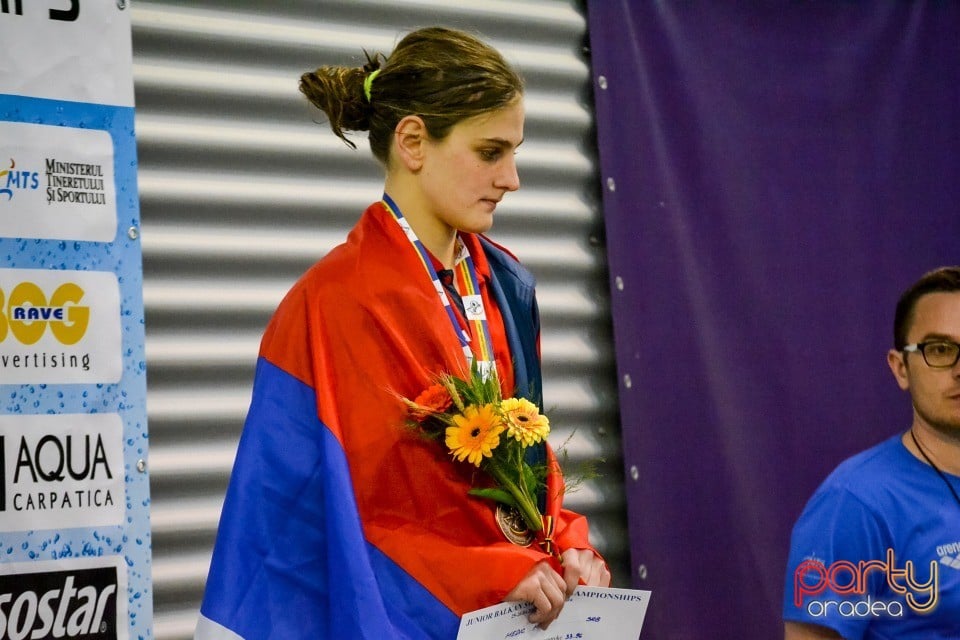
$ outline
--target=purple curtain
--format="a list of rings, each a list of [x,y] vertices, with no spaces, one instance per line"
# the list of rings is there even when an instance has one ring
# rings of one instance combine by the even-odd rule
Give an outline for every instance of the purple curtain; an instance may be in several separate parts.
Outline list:
[[[894,305],[900,292],[929,268],[960,262],[960,6],[956,3],[761,3],[594,0],[588,7],[620,393],[634,586],[654,590],[643,638],[704,640],[783,637],[780,607],[791,526],[814,488],[844,458],[910,425],[910,399],[900,392],[886,366]]]

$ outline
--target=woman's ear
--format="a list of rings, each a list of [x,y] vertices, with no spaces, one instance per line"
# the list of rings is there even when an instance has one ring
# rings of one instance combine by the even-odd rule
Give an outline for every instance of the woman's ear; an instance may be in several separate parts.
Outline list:
[[[394,150],[399,161],[411,172],[417,172],[422,168],[424,161],[424,155],[428,137],[425,124],[419,116],[409,115],[401,119],[395,128],[394,141]]]

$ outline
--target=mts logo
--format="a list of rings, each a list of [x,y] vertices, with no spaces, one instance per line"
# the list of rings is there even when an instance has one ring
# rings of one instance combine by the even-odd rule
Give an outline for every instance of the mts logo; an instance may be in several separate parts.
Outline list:
[[[53,20],[71,22],[76,21],[79,16],[80,8],[80,0],[69,0],[69,8],[65,9],[49,9],[49,19]],[[13,0],[12,4],[13,14],[23,16],[22,0]],[[0,14],[9,14],[11,10],[11,4],[10,0],[0,0]]]
[[[85,293],[83,289],[73,283],[65,283],[56,288],[48,300],[43,290],[33,282],[22,282],[13,288],[6,299],[4,291],[0,288],[0,344],[10,335],[24,345],[33,345],[42,338],[48,327],[55,338],[63,345],[73,345],[80,341],[86,333],[89,324],[90,312],[89,307],[80,305]]]
[[[37,190],[40,185],[39,172],[17,170],[15,160],[11,158],[9,169],[0,170],[0,195],[6,195],[8,201],[12,199],[14,194],[14,190]]]

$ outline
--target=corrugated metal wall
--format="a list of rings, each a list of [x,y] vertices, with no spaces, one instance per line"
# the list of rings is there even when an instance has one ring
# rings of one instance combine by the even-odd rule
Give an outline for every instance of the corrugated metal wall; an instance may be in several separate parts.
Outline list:
[[[602,457],[601,476],[568,497],[567,505],[591,516],[595,544],[605,552],[622,587],[628,585],[627,544],[615,381],[588,67],[584,52],[586,21],[577,2],[465,0],[283,2],[214,0],[203,2],[136,2],[132,9],[147,338],[155,635],[162,640],[192,637],[222,500],[247,405],[260,334],[276,304],[298,275],[344,237],[363,209],[381,194],[382,174],[361,138],[356,153],[339,142],[296,90],[300,73],[323,63],[360,64],[360,48],[390,52],[399,32],[431,24],[446,24],[479,32],[521,69],[527,81],[525,143],[517,159],[523,187],[501,204],[492,237],[511,248],[538,277],[543,329],[545,396],[557,446],[575,431],[567,446],[571,463]]]

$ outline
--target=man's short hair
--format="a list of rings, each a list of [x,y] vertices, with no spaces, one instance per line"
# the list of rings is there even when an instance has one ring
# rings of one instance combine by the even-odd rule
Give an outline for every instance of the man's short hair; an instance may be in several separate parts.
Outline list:
[[[926,273],[902,294],[896,306],[894,322],[894,345],[897,350],[901,350],[907,344],[906,337],[912,324],[915,307],[921,297],[928,294],[938,292],[951,292],[960,291],[960,267],[953,266],[939,268]]]

